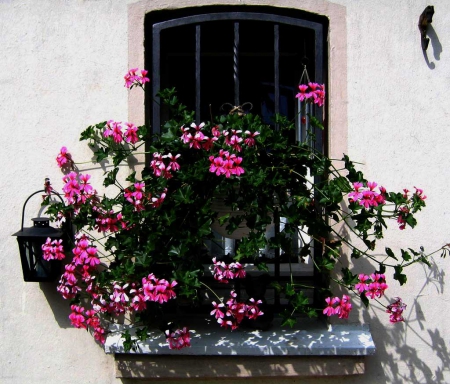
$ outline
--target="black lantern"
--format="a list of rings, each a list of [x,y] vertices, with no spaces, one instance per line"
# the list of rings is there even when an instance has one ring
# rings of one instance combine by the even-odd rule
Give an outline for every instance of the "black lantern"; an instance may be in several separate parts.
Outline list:
[[[22,214],[22,225],[21,230],[11,235],[17,237],[18,242],[23,273],[24,281],[29,282],[48,282],[53,281],[61,275],[61,260],[52,260],[48,261],[43,259],[42,245],[46,242],[47,238],[51,238],[53,240],[65,238],[65,233],[61,230],[54,228],[49,225],[49,218],[43,217],[33,218],[33,227],[28,228],[24,228],[24,218],[26,205],[30,198],[39,193],[46,192],[45,190],[41,190],[34,193],[28,197],[24,204]],[[63,201],[60,195],[52,191],[52,194],[56,195]]]

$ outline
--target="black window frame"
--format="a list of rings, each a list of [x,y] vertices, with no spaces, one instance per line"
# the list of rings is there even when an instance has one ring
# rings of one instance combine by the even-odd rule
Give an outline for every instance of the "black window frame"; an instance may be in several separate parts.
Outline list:
[[[291,9],[263,6],[205,6],[152,12],[147,14],[145,20],[145,60],[146,68],[150,68],[151,86],[146,89],[145,109],[145,120],[150,123],[153,133],[159,133],[161,124],[161,108],[158,93],[161,89],[161,60],[160,56],[161,48],[161,33],[166,29],[189,25],[195,25],[195,78],[195,108],[197,124],[200,122],[200,109],[202,97],[200,92],[201,64],[201,33],[203,24],[216,21],[233,21],[235,25],[235,46],[239,46],[239,23],[247,21],[258,21],[272,23],[274,27],[274,92],[275,102],[274,113],[280,113],[279,59],[277,49],[277,26],[285,24],[314,31],[314,57],[306,59],[305,64],[309,72],[314,74],[312,81],[322,84],[327,88],[328,64],[327,46],[328,26],[328,18],[312,14],[296,9]],[[314,143],[315,149],[327,155],[327,140],[328,136],[327,121],[327,113],[326,108],[321,119],[325,131],[316,130]],[[328,287],[328,278],[320,273],[314,268],[313,280],[322,287]],[[234,81],[235,93],[234,104],[238,105],[246,100],[240,100],[239,79],[235,76]],[[322,250],[321,243],[314,243],[314,258],[320,258]],[[320,300],[321,296],[316,290],[314,294],[314,301]]]

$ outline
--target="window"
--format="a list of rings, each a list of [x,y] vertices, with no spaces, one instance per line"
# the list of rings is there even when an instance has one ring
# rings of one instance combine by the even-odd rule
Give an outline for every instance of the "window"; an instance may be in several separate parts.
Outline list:
[[[304,12],[263,7],[203,7],[185,9],[178,11],[151,12],[146,17],[146,67],[151,68],[152,88],[146,99],[147,119],[155,131],[168,116],[166,110],[160,104],[157,94],[160,89],[175,87],[182,103],[195,112],[197,123],[225,113],[235,106],[250,107],[252,113],[260,114],[266,123],[271,124],[271,117],[276,113],[280,113],[293,120],[298,114],[298,106],[295,96],[298,91],[297,85],[306,66],[311,79],[319,83],[325,83],[326,54],[324,48],[324,38],[326,30],[326,19],[307,17]],[[289,265],[277,251],[261,250],[261,254],[275,261],[270,267],[271,276],[278,280],[288,279]],[[219,258],[226,254],[233,254],[235,240],[217,236],[217,244],[210,244],[210,254]],[[306,280],[316,278],[311,260],[298,257],[292,270]],[[278,309],[283,306],[283,301],[272,287],[266,294],[265,299]],[[323,150],[325,139],[321,131],[316,133],[315,146]],[[292,238],[293,248],[297,254],[302,245],[298,238]],[[296,139],[302,139],[303,132],[297,128]],[[268,230],[268,236],[273,236],[275,228]],[[258,277],[259,273],[253,270],[252,275]],[[310,291],[308,296],[313,297],[314,293]],[[281,217],[280,230],[284,221]],[[240,293],[245,297],[245,289]]]

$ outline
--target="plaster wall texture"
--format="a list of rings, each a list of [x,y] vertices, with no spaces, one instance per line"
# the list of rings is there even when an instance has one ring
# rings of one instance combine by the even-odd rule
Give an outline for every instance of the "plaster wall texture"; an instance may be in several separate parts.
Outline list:
[[[69,304],[61,299],[51,284],[23,283],[15,238],[9,236],[20,228],[20,211],[27,196],[42,186],[45,177],[50,177],[56,189],[62,187],[61,175],[54,159],[61,146],[66,145],[78,159],[89,158],[90,152],[78,140],[79,132],[90,124],[109,119],[127,121],[138,113],[129,108],[128,92],[123,86],[122,78],[129,66],[139,66],[143,56],[130,52],[129,8],[148,6],[148,2],[112,0],[58,1],[5,0],[0,2],[0,39],[2,50],[0,70],[0,119],[4,136],[0,157],[1,177],[0,200],[4,208],[3,219],[0,223],[0,263],[3,274],[0,283],[0,382],[7,384],[40,383],[128,383],[114,378],[114,359],[97,346],[89,334],[71,327],[68,318]],[[253,1],[223,0],[223,4],[260,4],[302,8],[326,15],[337,6],[342,6],[346,33],[330,45],[330,55],[344,55],[342,72],[330,67],[331,77],[337,79],[332,94],[340,94],[339,79],[344,79],[342,108],[343,120],[336,111],[331,141],[344,137],[350,158],[359,160],[368,178],[392,189],[421,187],[427,196],[427,207],[419,216],[417,229],[389,233],[386,241],[399,247],[423,245],[428,252],[450,241],[450,208],[446,194],[449,188],[447,146],[450,141],[448,91],[450,72],[449,50],[445,48],[450,44],[450,4],[444,0],[434,1],[435,13],[430,33],[431,43],[425,56],[421,49],[417,21],[428,2],[415,0],[364,2],[355,0],[315,1]],[[356,319],[370,324],[377,349],[377,354],[366,359],[366,375],[345,378],[346,383],[450,383],[450,323],[446,314],[450,299],[448,291],[448,261],[435,256],[432,269],[415,266],[408,272],[410,283],[406,289],[390,282],[388,299],[399,295],[408,305],[405,324],[389,324],[386,314],[376,306]],[[187,7],[195,1],[154,0],[152,7]],[[289,379],[289,383],[341,383],[343,378],[307,379]],[[369,272],[370,265],[355,265],[364,272]],[[101,170],[92,182],[99,185]],[[331,19],[330,34],[335,32]],[[91,165],[87,164],[80,169],[87,170]],[[212,0],[200,4],[214,4]]]

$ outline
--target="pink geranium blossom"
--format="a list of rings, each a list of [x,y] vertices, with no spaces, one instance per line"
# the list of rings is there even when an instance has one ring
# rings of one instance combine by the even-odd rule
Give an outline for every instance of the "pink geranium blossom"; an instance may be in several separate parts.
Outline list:
[[[151,80],[147,77],[148,71],[144,69],[140,70],[138,69],[140,68],[132,68],[134,69],[130,69],[124,77],[125,81],[125,85],[127,88],[131,88],[134,86],[142,86],[146,83],[150,81]]]
[[[71,154],[68,152],[66,147],[64,145],[60,150],[60,152],[57,157],[56,159],[59,167],[61,168],[65,166],[73,167],[73,162]]]
[[[340,318],[347,319],[352,308],[352,304],[350,302],[350,297],[346,295],[343,295],[342,298],[336,297],[333,298],[329,297],[325,299],[327,306],[323,311],[324,314],[328,316],[336,315]]]
[[[187,327],[183,327],[185,328],[175,330],[174,332],[169,331],[171,330],[167,330],[165,331],[167,342],[168,340],[169,345],[169,349],[177,349],[177,350],[181,349],[185,347],[190,347],[190,335],[189,331]]]
[[[125,140],[127,143],[136,144],[139,140],[139,138],[137,134],[138,130],[138,129],[134,124],[130,123],[126,122],[128,123],[125,123],[126,129],[124,134]]]
[[[72,305],[71,308],[72,312],[69,316],[72,325],[77,328],[82,328],[86,329],[87,327],[85,322],[86,320],[83,314],[84,312],[84,308],[76,305]]]
[[[406,308],[406,304],[403,303],[401,298],[397,297],[394,302],[387,306],[386,313],[390,313],[390,322],[395,323],[404,321],[404,317],[402,315],[403,312]]]

